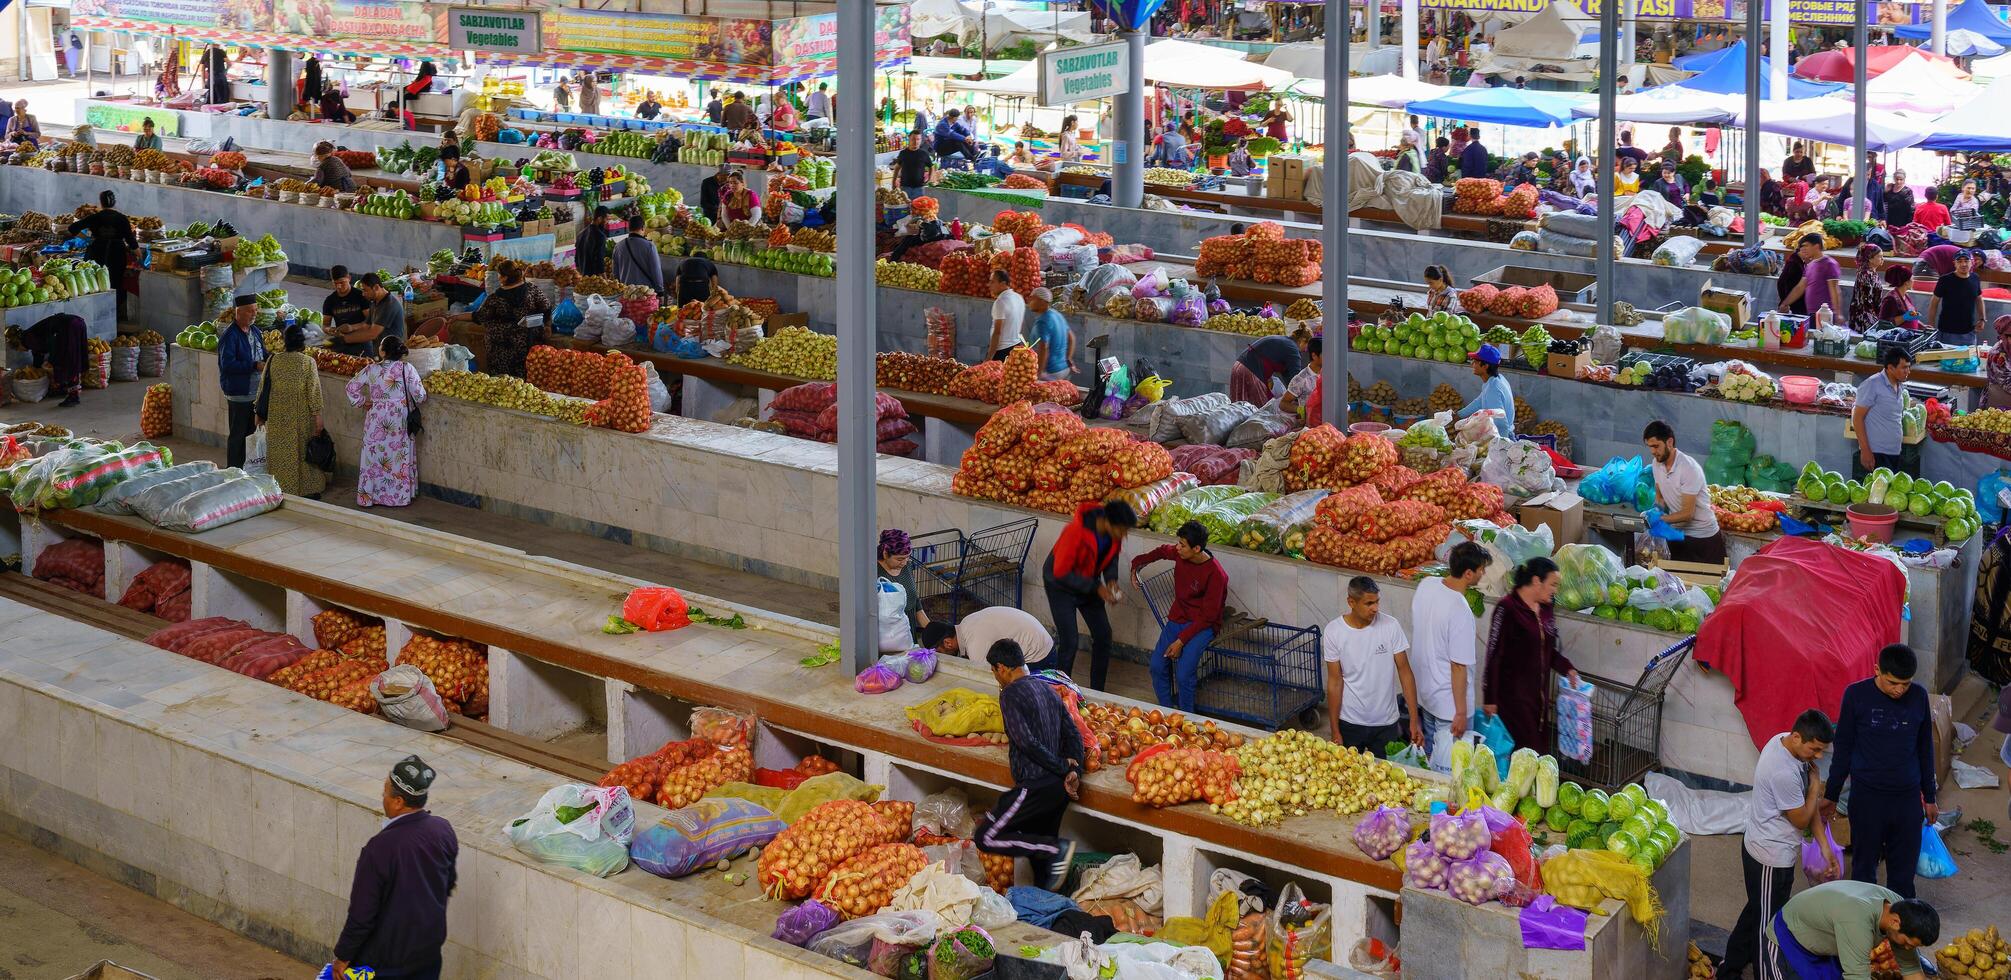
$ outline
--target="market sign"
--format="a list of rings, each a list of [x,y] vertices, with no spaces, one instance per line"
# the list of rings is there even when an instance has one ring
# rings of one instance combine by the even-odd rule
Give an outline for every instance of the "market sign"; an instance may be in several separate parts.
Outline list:
[[[275,11],[274,31],[306,37],[353,38],[428,43],[438,40],[436,20],[425,4],[398,0],[327,0],[321,3],[284,5]]]
[[[789,67],[796,75],[827,73],[826,65],[835,66],[838,29],[836,12],[774,21],[774,65]],[[876,59],[881,61],[905,59],[912,55],[908,4],[876,5],[874,49]]]
[[[1037,103],[1043,106],[1064,106],[1116,96],[1129,91],[1129,44],[1120,42],[1075,47],[1042,52],[1037,79]]]
[[[770,21],[566,8],[553,8],[544,19],[545,46],[556,50],[763,65],[771,64]]]
[[[1743,0],[1635,0],[1636,19],[1743,23],[1745,9]],[[1789,19],[1793,23],[1848,26],[1854,23],[1856,0],[1789,0]],[[1483,15],[1491,13],[1530,15],[1543,12],[1552,0],[1418,0],[1422,8],[1466,11]],[[1922,5],[1932,0],[1879,0],[1873,21],[1875,25],[1895,25],[1922,22]],[[1583,0],[1582,7],[1586,15],[1596,18],[1601,14],[1602,0]],[[1382,0],[1381,7],[1385,13],[1394,14],[1401,10],[1401,0]],[[1771,0],[1760,0],[1768,7],[1764,16],[1771,17]]]
[[[448,10],[448,44],[453,49],[505,53],[536,54],[542,50],[543,42],[540,15],[533,11],[498,8],[454,7]]]
[[[92,104],[86,108],[85,122],[95,129],[141,133],[143,124],[149,118],[154,122],[157,135],[168,137],[179,136],[180,113],[170,109],[151,109]]]
[[[193,27],[227,27],[255,30],[265,29],[269,24],[260,22],[256,11],[219,3],[214,0],[73,0],[72,16],[97,16]]]

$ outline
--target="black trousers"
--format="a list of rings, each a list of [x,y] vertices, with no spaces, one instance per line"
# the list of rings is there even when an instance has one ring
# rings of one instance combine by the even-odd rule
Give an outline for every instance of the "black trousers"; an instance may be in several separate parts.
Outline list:
[[[1034,668],[1051,667],[1072,675],[1078,644],[1077,615],[1088,626],[1091,643],[1091,689],[1104,691],[1112,644],[1112,632],[1105,604],[1101,598],[1093,594],[1085,596],[1051,584],[1044,587],[1056,633],[1057,641],[1050,658]]]
[[[242,467],[246,459],[246,442],[255,429],[255,403],[250,401],[228,401],[227,467]]]
[[[1906,898],[1915,897],[1915,877],[1924,822],[1924,811],[1917,792],[1895,792],[1864,789],[1853,780],[1849,814],[1852,841],[1850,877],[1860,882],[1876,883],[1879,864],[1883,861],[1886,867],[1886,887]]]
[[[1405,726],[1401,719],[1397,722],[1380,726],[1365,726],[1339,721],[1338,725],[1343,744],[1351,748],[1368,752],[1378,758],[1386,758],[1388,745],[1393,741],[1406,741]]]
[[[1691,537],[1667,542],[1672,560],[1705,563],[1723,563],[1726,559],[1726,544],[1722,529],[1718,534],[1705,538]]]
[[[1795,867],[1773,868],[1760,864],[1741,846],[1741,854],[1747,903],[1727,939],[1725,954],[1717,975],[1722,978],[1741,977],[1747,967],[1766,961],[1771,963],[1779,959],[1770,931],[1773,917],[1788,901],[1793,887]],[[1761,976],[1768,975],[1762,967]]]
[[[1059,780],[1014,787],[1003,794],[988,814],[981,819],[975,831],[975,841],[980,851],[1018,858],[1025,858],[1034,863],[1035,872],[1042,872],[1060,856],[1062,848],[1059,838],[1060,825],[1070,801]]]

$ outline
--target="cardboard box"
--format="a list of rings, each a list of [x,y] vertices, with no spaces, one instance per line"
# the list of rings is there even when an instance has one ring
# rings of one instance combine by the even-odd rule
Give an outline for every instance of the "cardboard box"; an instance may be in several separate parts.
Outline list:
[[[1266,196],[1274,198],[1297,200],[1304,200],[1304,176],[1288,177],[1273,175],[1266,178]]]
[[[1717,586],[1722,579],[1729,566],[1724,562],[1712,563],[1681,561],[1663,558],[1656,561],[1656,566],[1673,574],[1684,582],[1698,586]]]
[[[1533,530],[1540,525],[1546,525],[1551,529],[1553,542],[1558,546],[1580,542],[1584,528],[1584,514],[1583,499],[1571,491],[1555,491],[1537,495],[1520,506],[1517,520],[1525,527]]]
[[[1590,367],[1592,363],[1589,349],[1582,349],[1575,355],[1552,353],[1547,354],[1546,371],[1552,377],[1575,379],[1580,371]]]
[[[1305,156],[1274,154],[1267,159],[1267,178],[1272,180],[1285,179],[1296,179],[1303,182],[1309,162]]]
[[[810,320],[807,313],[773,313],[767,316],[764,322],[764,334],[771,337],[782,328],[793,326],[808,328]]]
[[[1702,308],[1726,315],[1731,320],[1731,329],[1736,331],[1744,328],[1751,319],[1752,294],[1745,291],[1716,287],[1708,279],[1700,290],[1698,304]]]

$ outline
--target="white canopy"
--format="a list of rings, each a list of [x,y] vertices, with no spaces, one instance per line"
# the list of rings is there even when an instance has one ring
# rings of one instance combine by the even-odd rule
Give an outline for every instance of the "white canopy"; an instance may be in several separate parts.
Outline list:
[[[1946,53],[1953,57],[1991,57],[2006,54],[2007,46],[1979,32],[1963,29],[1956,29],[1948,32],[1945,39]]]
[[[1402,109],[1412,102],[1438,98],[1457,90],[1453,88],[1405,78],[1397,73],[1350,79],[1348,95],[1350,104],[1376,106],[1392,109]],[[1290,92],[1311,99],[1325,99],[1325,81],[1318,79],[1302,79],[1290,85]]]
[[[1282,88],[1294,79],[1290,73],[1243,60],[1235,52],[1222,48],[1171,39],[1160,39],[1146,47],[1144,74],[1147,82],[1187,88],[1226,90],[1265,90]],[[1036,94],[1038,62],[1031,62],[1016,72],[998,79],[975,81],[952,79],[944,83],[947,89],[985,92],[994,94],[1030,96]]]
[[[1931,135],[1922,142],[1926,148],[1994,152],[2011,152],[2011,126],[2005,122],[2006,107],[2011,105],[2011,74],[1999,78],[1966,104],[1934,120],[1931,126]]]
[[[1652,124],[1721,123],[1734,117],[1743,103],[1742,97],[1728,96],[1678,87],[1667,87],[1619,96],[1616,100],[1617,120]],[[1598,103],[1594,100],[1574,109],[1574,115],[1583,118],[1596,118],[1599,114]]]
[[[967,3],[962,0],[915,0],[911,7],[911,36],[925,39],[950,33],[966,46],[984,43],[994,50],[1028,39],[1038,43],[1060,38],[1086,43],[1095,37],[1090,31],[1090,15],[1086,12],[1057,13],[1024,7],[998,0],[981,0],[977,3]]]
[[[1908,58],[1894,67],[1867,82],[1866,104],[1874,109],[1893,111],[1909,111],[1928,114],[1945,112],[1968,101],[1979,91],[1973,84],[1956,80],[1923,58]]]
[[[1262,65],[1285,71],[1303,81],[1325,79],[1324,44],[1320,42],[1297,42],[1278,45],[1265,56]],[[1375,75],[1398,72],[1401,65],[1400,53],[1394,46],[1386,45],[1371,49],[1364,43],[1353,43],[1350,49],[1350,67],[1353,72]]]
[[[1588,81],[1592,78],[1596,59],[1579,53],[1579,41],[1590,21],[1578,8],[1565,0],[1555,0],[1527,21],[1498,33],[1491,48],[1475,69],[1484,74],[1508,76],[1519,75],[1571,81]]]
[[[1979,80],[2006,76],[2011,74],[2011,53],[1992,58],[1975,60],[1971,64],[1971,71]]]
[[[1769,134],[1796,137],[1847,146],[1854,142],[1854,104],[1846,98],[1826,97],[1766,103],[1760,116],[1760,130]],[[1867,109],[1867,150],[1891,152],[1912,147],[1924,140],[1934,124],[1915,120],[1877,109]],[[1732,121],[1735,126],[1745,125],[1743,99]]]

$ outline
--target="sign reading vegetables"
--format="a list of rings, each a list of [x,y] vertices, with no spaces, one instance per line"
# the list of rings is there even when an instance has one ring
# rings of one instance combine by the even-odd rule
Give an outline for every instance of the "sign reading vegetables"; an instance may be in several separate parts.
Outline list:
[[[1062,106],[1114,96],[1129,91],[1129,48],[1124,42],[1076,47],[1045,52],[1040,57],[1038,103],[1045,106]]]
[[[493,52],[535,54],[543,48],[540,15],[532,11],[462,7],[454,7],[448,12],[449,46],[459,50],[475,50]]]

